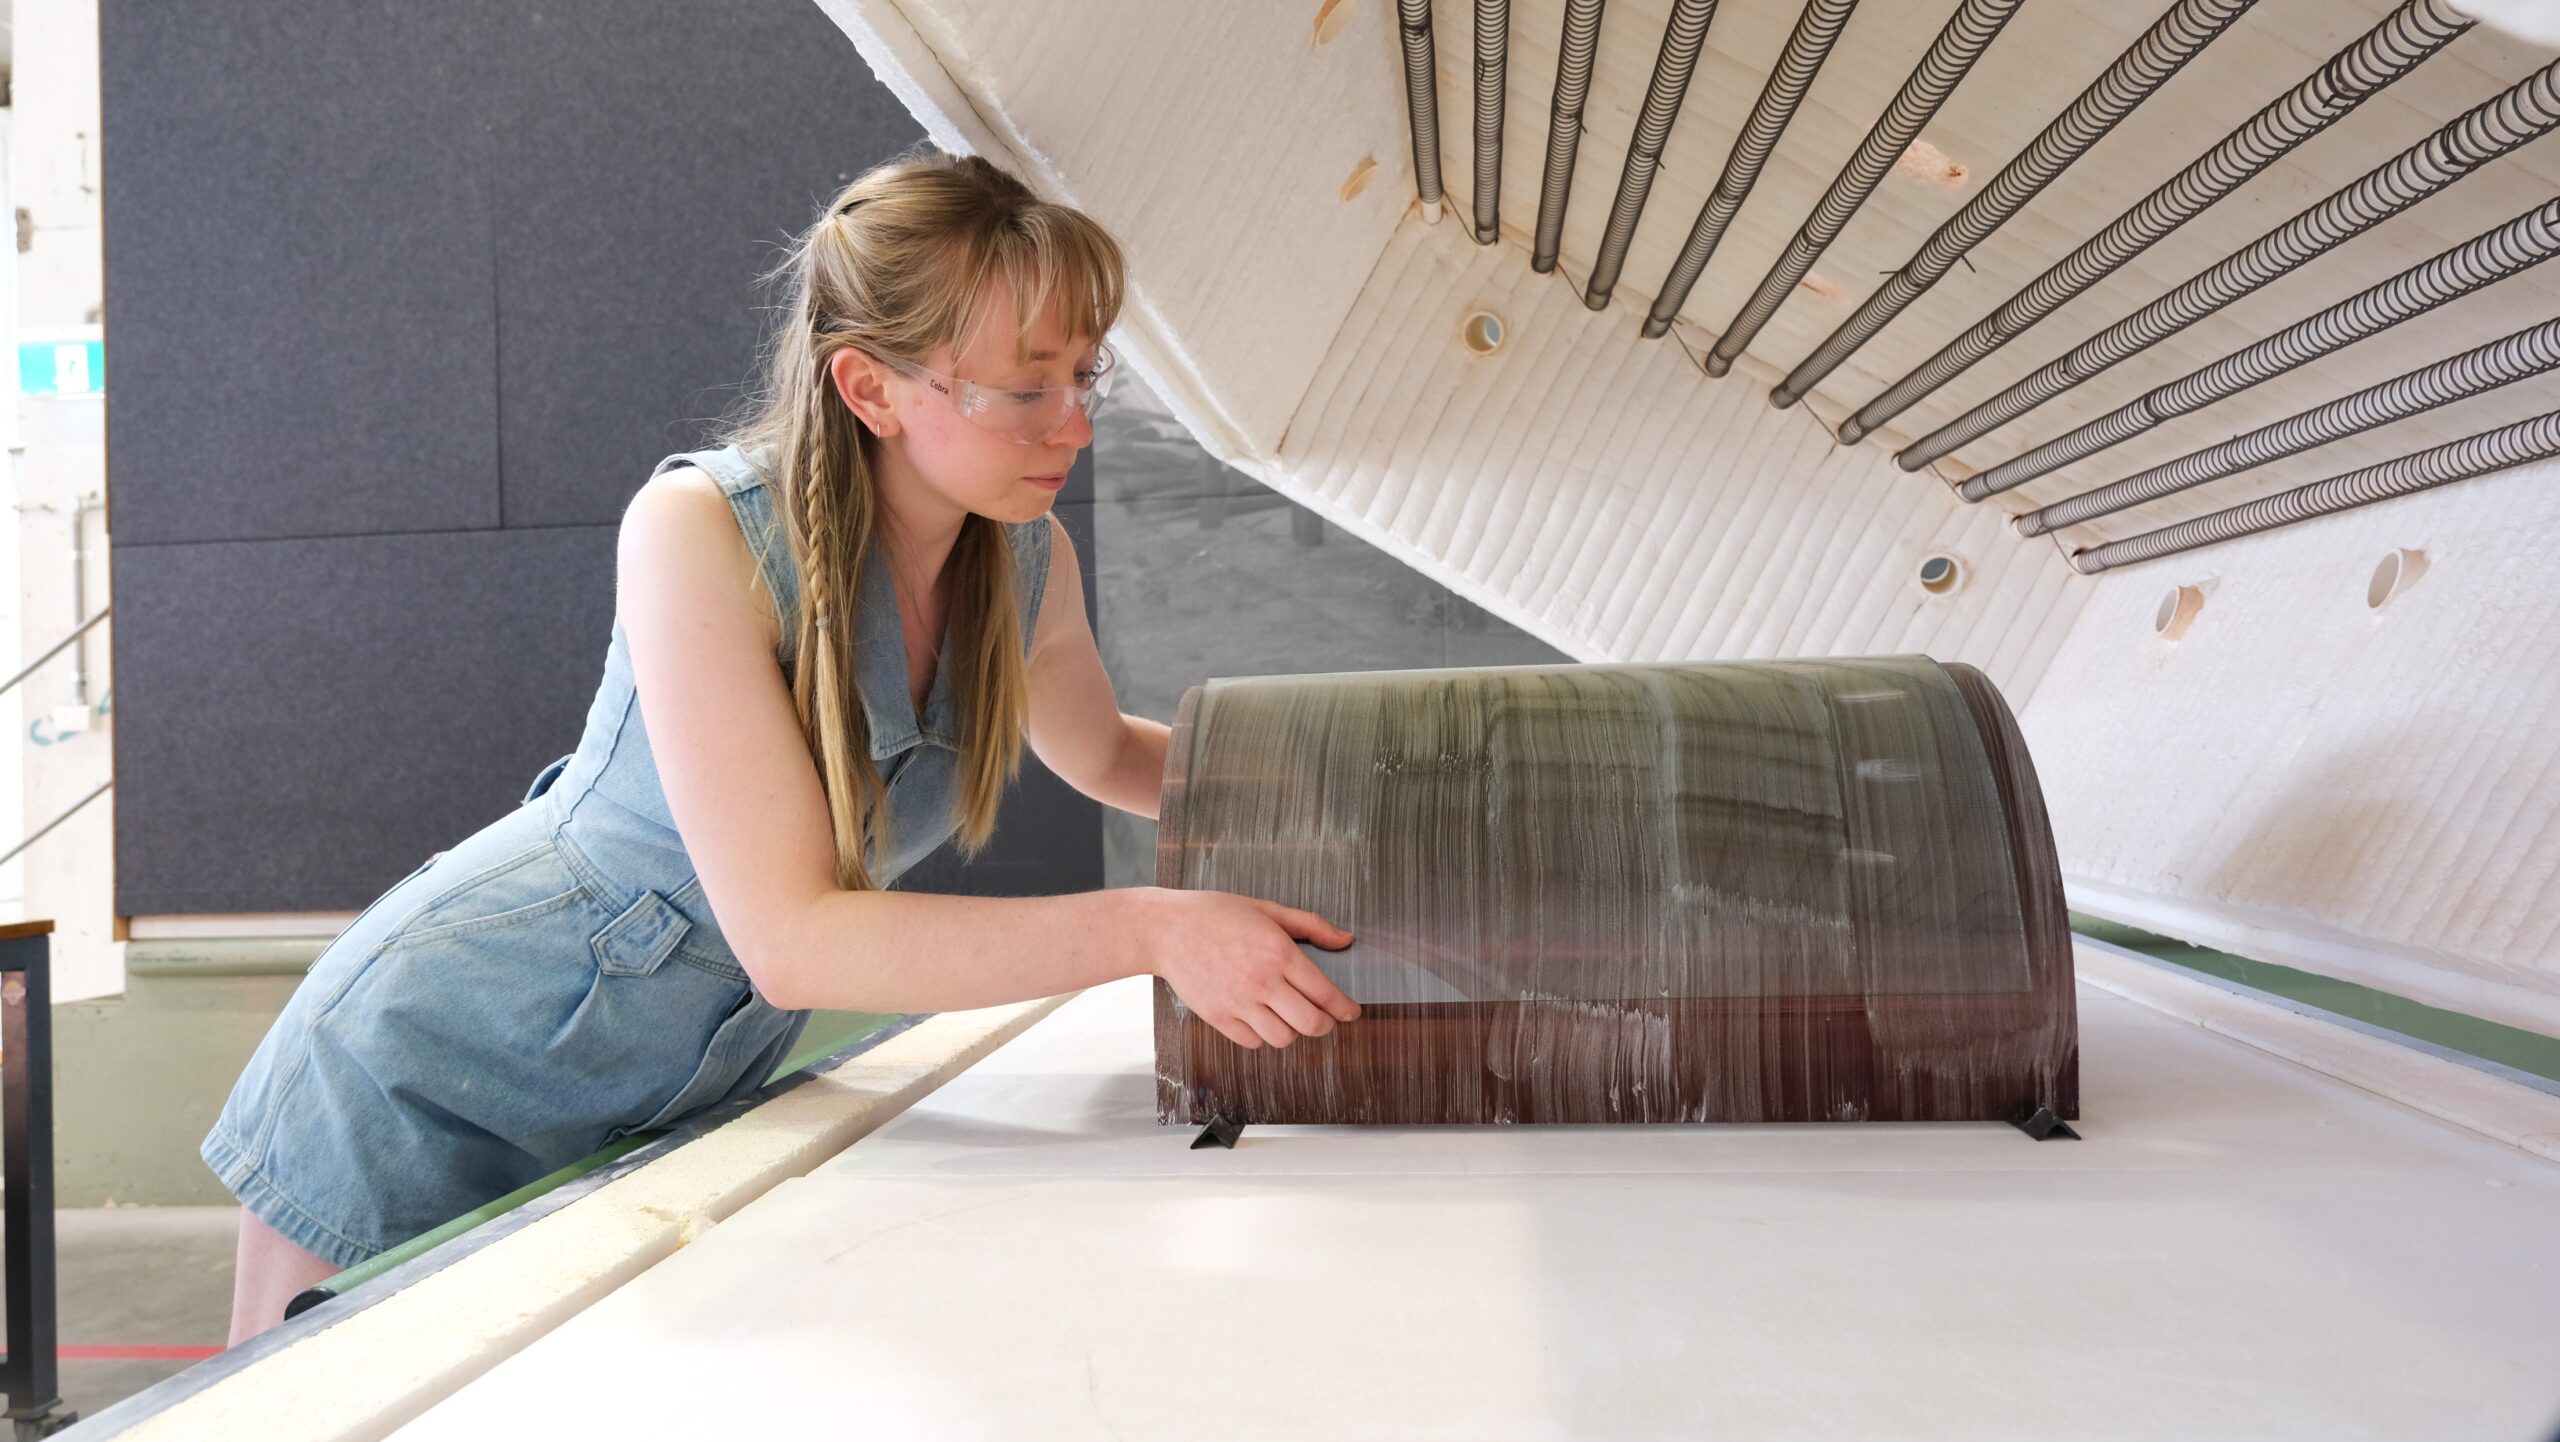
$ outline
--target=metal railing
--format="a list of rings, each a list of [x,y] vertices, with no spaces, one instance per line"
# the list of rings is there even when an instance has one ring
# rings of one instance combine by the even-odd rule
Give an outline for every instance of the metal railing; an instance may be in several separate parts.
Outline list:
[[[112,605],[105,607],[81,622],[67,635],[25,666],[16,674],[0,684],[0,694],[4,694],[25,680],[49,660],[76,643],[91,629],[111,615]]]
[[[108,605],[82,621],[70,632],[0,685],[1,696],[24,681],[47,662],[78,643],[88,632],[111,615],[113,605]],[[111,778],[0,854],[0,865],[4,865],[65,822],[87,805],[111,789],[113,784]]]

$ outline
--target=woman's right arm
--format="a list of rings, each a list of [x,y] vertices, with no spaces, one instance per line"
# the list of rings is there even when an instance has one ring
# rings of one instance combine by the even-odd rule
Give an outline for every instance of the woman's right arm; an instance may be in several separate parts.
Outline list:
[[[1321,1035],[1359,1011],[1300,951],[1293,938],[1339,948],[1350,936],[1306,912],[1228,893],[1139,888],[1036,898],[977,898],[840,889],[833,884],[834,850],[822,785],[773,654],[780,633],[751,553],[716,482],[696,469],[652,477],[627,508],[619,536],[617,614],[629,645],[643,718],[673,818],[723,932],[761,994],[775,1006],[901,1012],[963,1009],[1043,997],[1136,974],[1163,976],[1200,1016],[1241,1046],[1284,1045],[1298,1035]]]

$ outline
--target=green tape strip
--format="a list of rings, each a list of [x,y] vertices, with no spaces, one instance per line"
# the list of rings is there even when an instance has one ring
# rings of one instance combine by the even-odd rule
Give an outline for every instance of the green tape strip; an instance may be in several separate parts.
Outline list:
[[[318,1287],[337,1297],[446,1241],[591,1172],[656,1139],[661,1134],[650,1131],[611,1142],[594,1153],[359,1264],[324,1281]]]
[[[801,1050],[778,1066],[774,1076],[775,1080],[801,1070],[839,1051],[898,1019],[896,1015],[846,1011],[813,1011],[803,1029]]]
[[[2074,911],[2069,918],[2074,932],[2178,966],[2240,984],[2405,1036],[2554,1081],[2560,1081],[2560,1039],[2414,1001],[2409,998],[2281,965],[2248,959]]]

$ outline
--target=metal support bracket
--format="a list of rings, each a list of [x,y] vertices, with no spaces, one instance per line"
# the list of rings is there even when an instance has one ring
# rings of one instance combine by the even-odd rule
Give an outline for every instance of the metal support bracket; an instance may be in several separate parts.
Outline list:
[[[2049,1106],[2039,1106],[2031,1114],[2010,1118],[2010,1124],[2018,1128],[2031,1138],[2039,1141],[2057,1139],[2081,1139],[2080,1134],[2055,1114]]]

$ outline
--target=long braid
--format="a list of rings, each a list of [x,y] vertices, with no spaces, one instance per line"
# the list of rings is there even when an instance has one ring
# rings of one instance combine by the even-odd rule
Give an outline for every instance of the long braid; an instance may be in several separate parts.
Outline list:
[[[883,788],[870,758],[868,729],[851,660],[859,574],[870,533],[868,460],[848,411],[816,386],[795,447],[801,554],[796,557],[805,593],[800,612],[794,696],[804,733],[821,768],[835,841],[837,886],[847,889],[871,889],[874,859],[886,854],[888,843]]]

